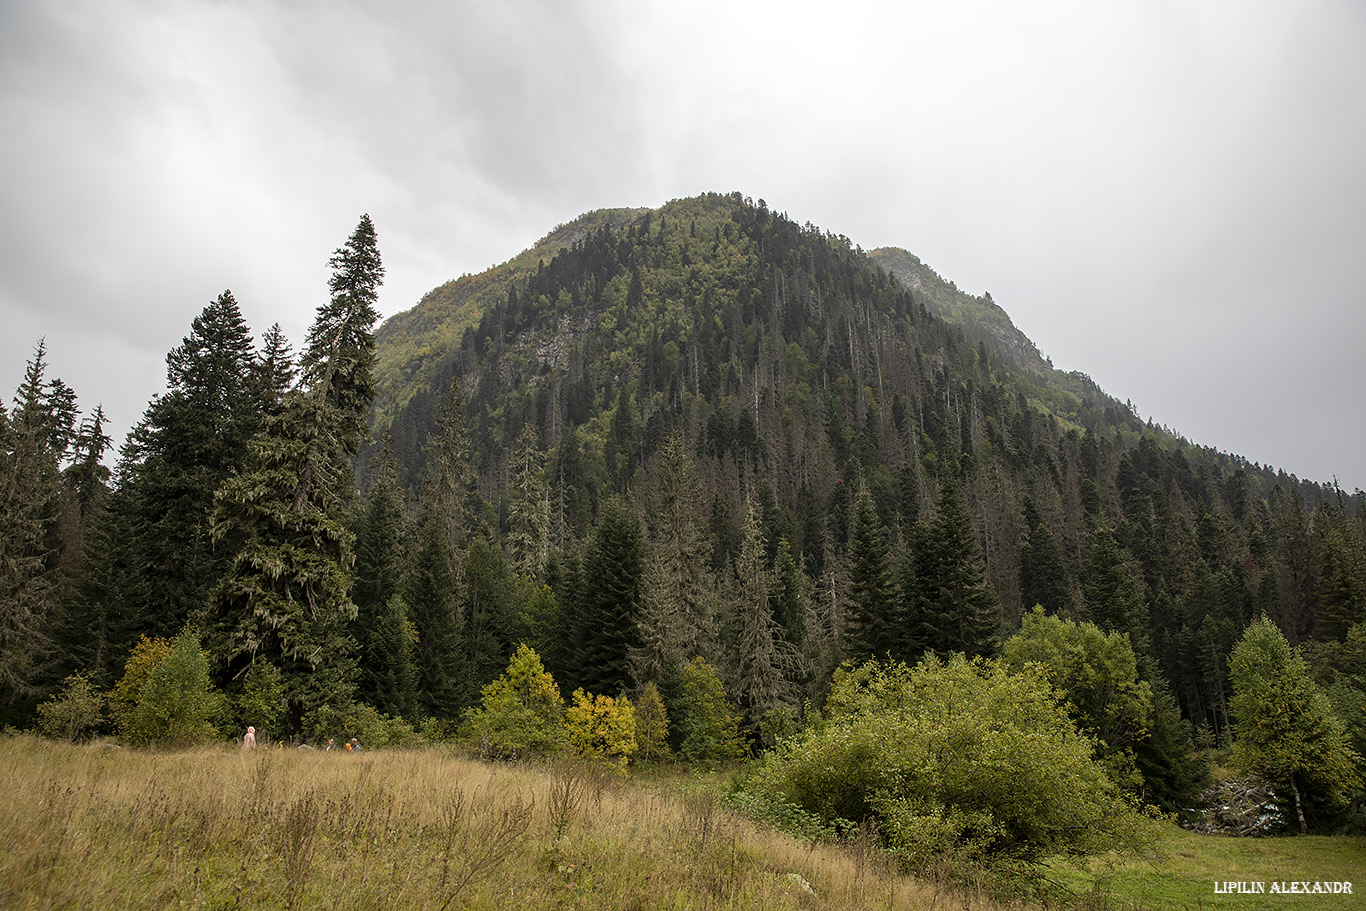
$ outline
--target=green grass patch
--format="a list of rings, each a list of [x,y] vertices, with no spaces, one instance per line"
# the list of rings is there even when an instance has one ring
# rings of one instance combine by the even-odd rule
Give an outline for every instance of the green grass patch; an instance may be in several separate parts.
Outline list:
[[[1088,896],[1098,907],[1124,909],[1235,909],[1253,911],[1264,909],[1366,909],[1366,838],[1314,836],[1255,839],[1198,835],[1171,825],[1156,848],[1156,854],[1145,859],[1108,857],[1084,863],[1055,864],[1048,873],[1051,880],[1073,895]],[[1271,894],[1272,883],[1306,882],[1352,882],[1352,894]],[[1226,883],[1266,883],[1264,895],[1223,891]]]

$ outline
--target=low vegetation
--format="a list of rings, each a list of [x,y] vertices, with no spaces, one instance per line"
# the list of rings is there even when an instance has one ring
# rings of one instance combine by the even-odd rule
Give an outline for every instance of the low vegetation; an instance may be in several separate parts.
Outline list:
[[[1140,849],[1155,836],[1152,820],[1121,794],[1092,755],[1092,742],[1078,733],[1035,664],[1014,675],[996,663],[954,656],[948,663],[928,658],[915,667],[874,662],[837,672],[822,722],[782,744],[758,766],[745,790],[756,799],[794,808],[825,825],[873,823],[890,853],[909,869],[926,871],[944,863],[1025,872],[1042,857]]]
[[[249,753],[217,746],[169,752],[132,751],[102,744],[72,745],[23,736],[0,738],[0,786],[13,797],[0,825],[0,907],[11,909],[345,908],[350,909],[552,908],[987,909],[1006,907],[975,891],[902,877],[865,838],[843,846],[795,838],[743,820],[722,807],[718,775],[696,776],[693,787],[622,785],[610,771],[578,764],[486,765],[437,749],[344,753],[260,748]]]
[[[1170,824],[1163,832],[1157,853],[1141,857],[1110,856],[1057,864],[1047,871],[1049,880],[1064,895],[1075,895],[1077,905],[1103,908],[1172,911],[1224,909],[1250,911],[1269,909],[1342,909],[1360,907],[1366,887],[1366,838],[1338,836],[1247,838],[1199,835]],[[1271,882],[1352,882],[1352,895],[1286,895],[1270,893]],[[1215,883],[1266,883],[1264,894],[1215,890]]]

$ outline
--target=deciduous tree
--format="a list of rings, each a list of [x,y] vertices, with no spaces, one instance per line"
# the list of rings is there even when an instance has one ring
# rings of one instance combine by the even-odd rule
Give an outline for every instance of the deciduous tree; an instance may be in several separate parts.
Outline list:
[[[1234,763],[1240,769],[1292,794],[1301,834],[1307,834],[1311,818],[1317,824],[1331,818],[1362,785],[1354,766],[1360,760],[1348,742],[1346,733],[1326,694],[1311,680],[1306,662],[1265,615],[1253,621],[1229,656],[1229,670],[1234,692],[1230,705],[1234,735]]]

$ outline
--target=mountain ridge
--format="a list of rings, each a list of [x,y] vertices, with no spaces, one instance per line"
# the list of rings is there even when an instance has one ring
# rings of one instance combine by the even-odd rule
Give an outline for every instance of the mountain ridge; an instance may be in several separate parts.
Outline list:
[[[712,193],[672,200],[657,208],[621,207],[592,210],[557,226],[531,246],[506,261],[475,274],[462,275],[427,292],[414,306],[390,317],[377,329],[377,380],[380,391],[375,404],[376,430],[381,433],[389,427],[396,409],[401,408],[421,386],[432,384],[464,337],[506,295],[507,289],[527,280],[539,268],[602,228],[620,232],[647,217],[696,215],[696,207],[722,200],[766,209],[766,205],[734,192],[724,195]],[[908,250],[890,245],[864,252],[848,239],[806,223],[804,229],[838,241],[901,282],[929,312],[962,331],[975,342],[984,341],[1021,369],[1038,376],[1054,394],[1030,397],[1032,405],[1067,420],[1067,413],[1088,402],[1125,411],[1137,424],[1142,424],[1131,405],[1107,393],[1082,371],[1060,371],[1026,334],[1016,327],[1006,311],[987,294],[978,297],[961,290]],[[1148,422],[1156,432],[1186,444],[1178,434]],[[1060,409],[1055,396],[1069,396],[1076,404]]]

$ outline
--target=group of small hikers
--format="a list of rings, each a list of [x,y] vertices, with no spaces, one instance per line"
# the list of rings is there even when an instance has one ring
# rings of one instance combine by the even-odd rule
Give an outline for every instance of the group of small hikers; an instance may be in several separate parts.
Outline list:
[[[256,744],[255,726],[248,726],[242,740],[242,750],[252,750]],[[353,737],[343,745],[342,750],[349,752],[355,752],[360,750],[361,746],[357,738]],[[329,738],[323,751],[332,751],[336,749],[335,739]]]

